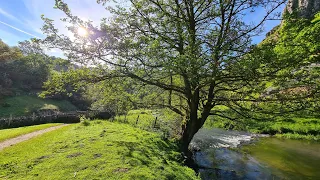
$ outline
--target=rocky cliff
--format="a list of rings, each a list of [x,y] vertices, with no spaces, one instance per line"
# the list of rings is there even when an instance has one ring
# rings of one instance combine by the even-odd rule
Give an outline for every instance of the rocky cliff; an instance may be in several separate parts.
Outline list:
[[[311,19],[312,18],[313,18],[316,13],[320,11],[320,0],[289,0],[284,12],[285,13],[291,13],[289,14],[295,13],[299,16],[298,17]]]

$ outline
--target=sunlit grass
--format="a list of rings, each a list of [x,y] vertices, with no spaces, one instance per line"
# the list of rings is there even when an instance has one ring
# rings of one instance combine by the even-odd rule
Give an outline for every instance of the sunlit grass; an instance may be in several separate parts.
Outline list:
[[[181,127],[182,120],[180,115],[177,114],[168,109],[152,109],[154,110],[146,109],[141,109],[137,110],[130,110],[126,115],[116,116],[114,121],[127,123],[133,126],[138,127],[142,129],[148,130],[152,129],[161,131],[166,136],[170,136],[171,138],[175,138],[178,134]]]
[[[217,117],[209,117],[205,125],[206,128],[215,127],[229,129],[249,131],[255,133],[264,133],[274,135],[278,137],[293,139],[320,140],[320,119],[313,117],[298,117],[295,115],[291,115],[287,117],[279,117],[273,120],[263,120],[245,119],[241,117],[235,121],[230,120]]]
[[[160,134],[148,132],[125,124],[121,124],[104,121],[91,121],[89,126],[85,126],[81,124],[71,125],[42,135],[29,141],[23,142],[0,152],[0,179],[86,179],[180,179],[197,179],[193,170],[185,166],[182,166],[178,161],[181,157],[176,145],[173,142],[161,140]]]
[[[49,99],[44,99],[33,96],[17,96],[13,97],[8,97],[1,101],[0,106],[0,117],[10,117],[10,115],[14,116],[18,116],[29,115],[33,112],[42,109],[54,109],[62,111],[73,111],[77,109],[76,107],[69,102],[64,100],[62,101],[53,100]],[[9,107],[4,107],[3,104],[5,104]]]
[[[5,129],[0,130],[0,142],[4,141],[8,139],[12,138],[32,132],[43,129],[45,129],[50,127],[59,125],[59,123],[53,123],[49,124],[46,124],[31,126],[17,128]]]

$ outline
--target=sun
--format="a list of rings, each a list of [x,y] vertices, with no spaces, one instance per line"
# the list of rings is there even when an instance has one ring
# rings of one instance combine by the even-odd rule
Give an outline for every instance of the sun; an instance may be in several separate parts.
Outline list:
[[[86,29],[83,27],[78,27],[78,31],[77,29],[78,35],[79,35],[84,37],[88,35],[88,33],[87,29]]]

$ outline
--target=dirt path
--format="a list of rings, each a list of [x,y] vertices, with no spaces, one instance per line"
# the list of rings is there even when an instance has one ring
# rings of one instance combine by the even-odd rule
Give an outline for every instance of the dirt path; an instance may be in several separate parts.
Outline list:
[[[37,131],[23,135],[10,139],[7,140],[3,142],[0,142],[0,151],[7,147],[9,147],[16,144],[30,139],[37,136],[44,134],[44,133],[52,131],[63,127],[68,125],[70,124],[62,124],[62,125],[50,127],[42,130]]]

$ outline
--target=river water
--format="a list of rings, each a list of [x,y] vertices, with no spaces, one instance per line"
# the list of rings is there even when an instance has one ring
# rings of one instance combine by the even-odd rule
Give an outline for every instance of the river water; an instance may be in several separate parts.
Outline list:
[[[265,135],[258,135],[245,132],[235,131],[229,131],[213,128],[215,129],[201,129],[195,136],[191,144],[192,148],[197,150],[194,157],[196,162],[200,168],[199,171],[201,178],[205,180],[218,179],[246,179],[250,180],[263,179],[303,179],[311,179],[320,180],[320,143],[300,140],[287,140],[269,137]]]

